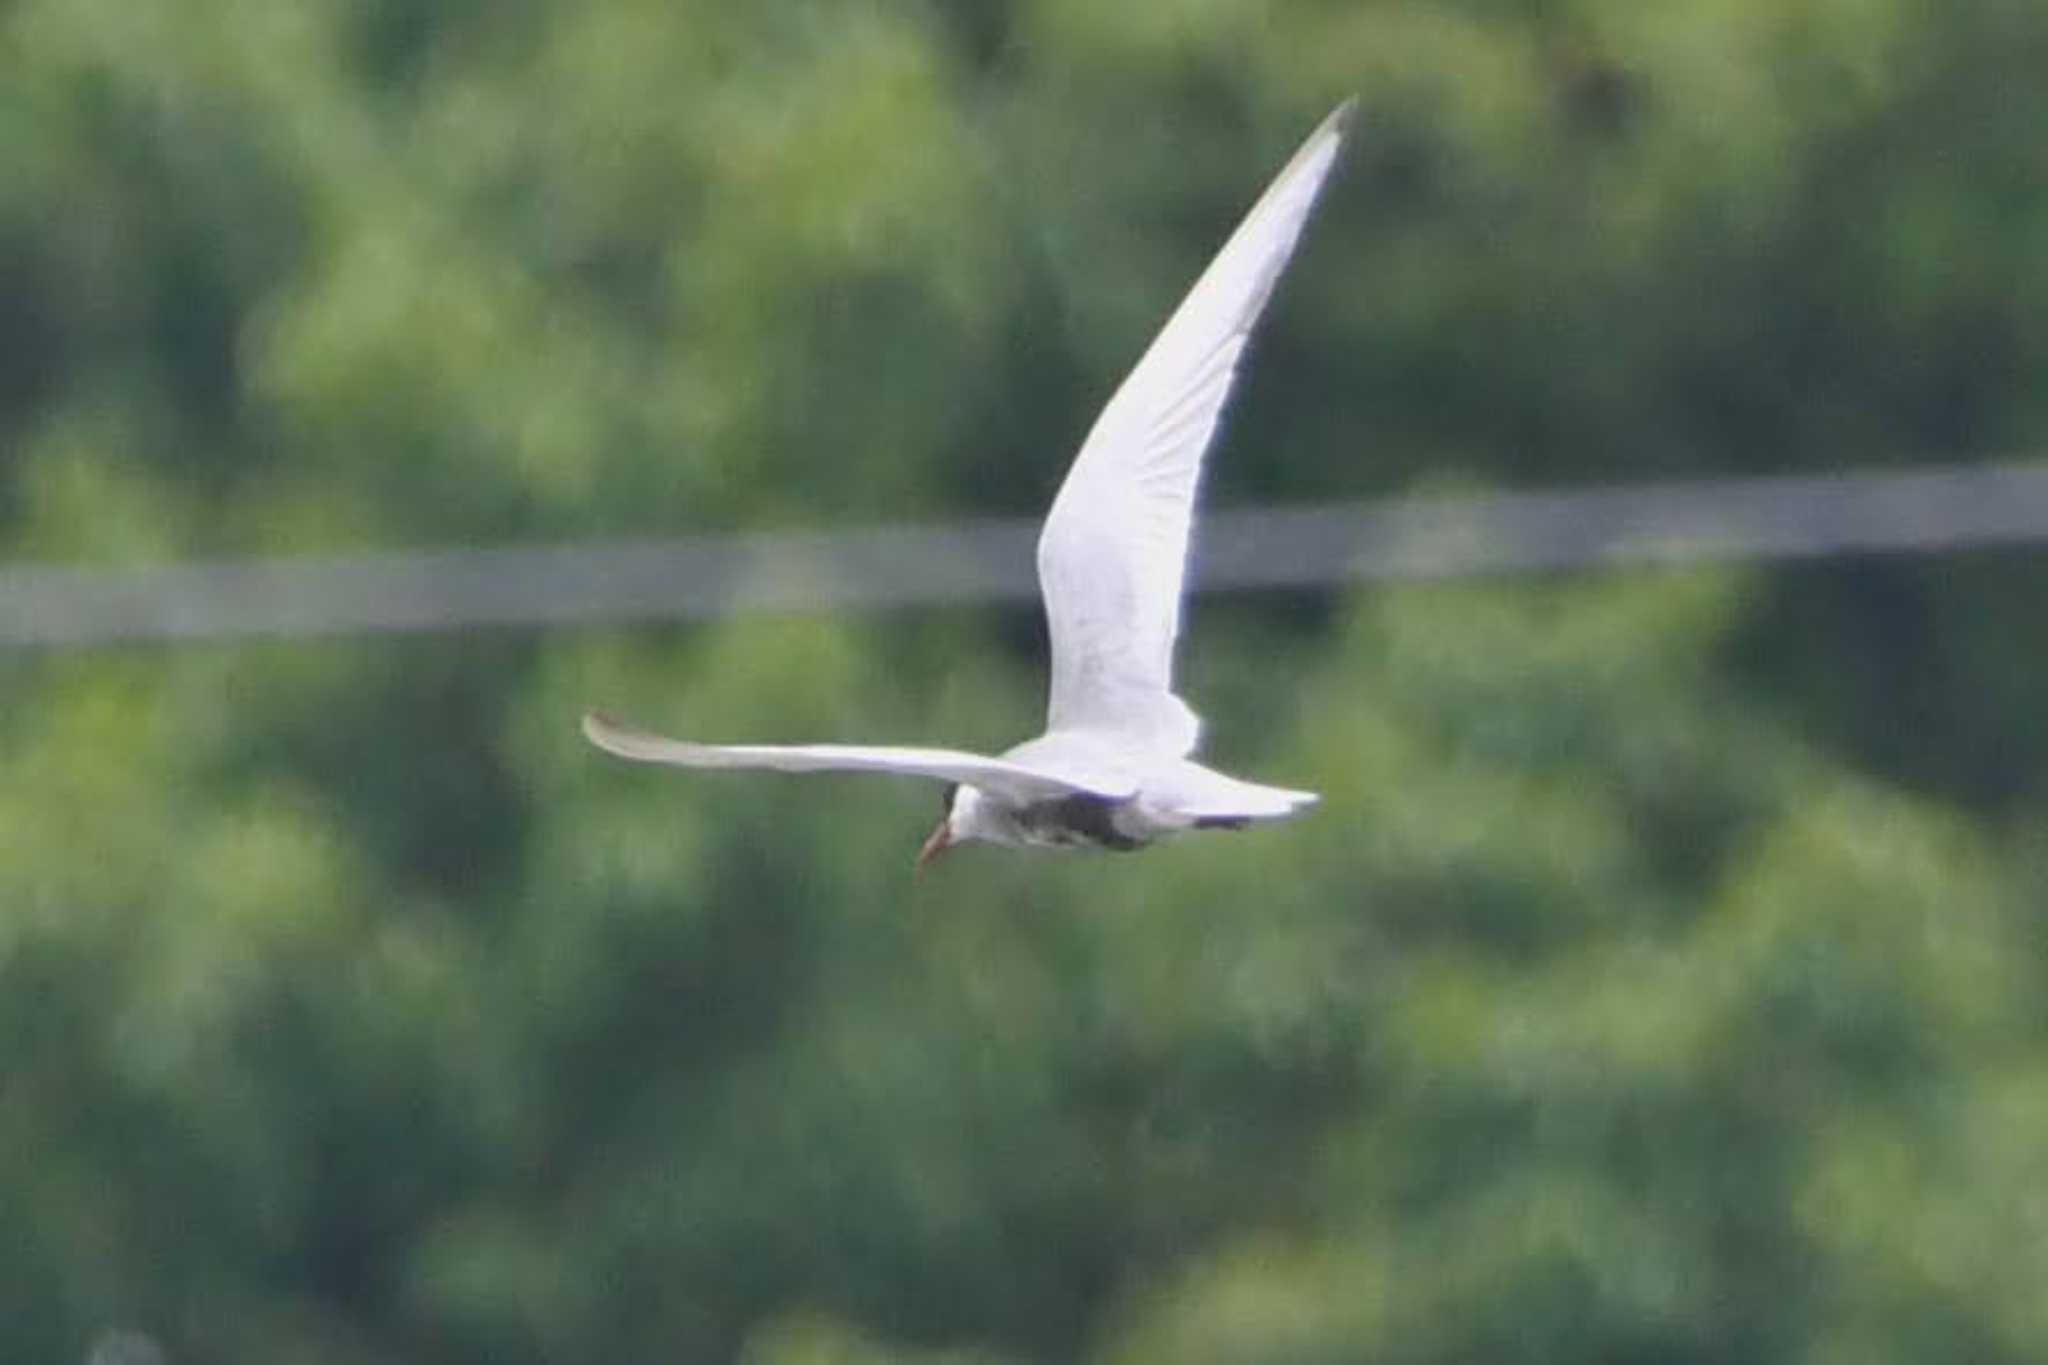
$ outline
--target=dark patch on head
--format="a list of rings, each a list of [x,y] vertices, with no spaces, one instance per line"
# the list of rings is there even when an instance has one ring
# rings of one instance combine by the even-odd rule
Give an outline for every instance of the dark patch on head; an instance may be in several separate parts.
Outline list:
[[[957,782],[949,782],[944,787],[942,797],[942,812],[950,814],[955,797],[961,784]]]

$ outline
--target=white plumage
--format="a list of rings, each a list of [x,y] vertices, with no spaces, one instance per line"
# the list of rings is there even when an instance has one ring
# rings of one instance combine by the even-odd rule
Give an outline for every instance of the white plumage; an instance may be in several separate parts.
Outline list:
[[[1314,131],[1233,233],[1097,419],[1049,511],[1036,558],[1052,644],[1047,732],[996,757],[943,749],[840,745],[706,745],[654,736],[591,712],[583,727],[591,742],[623,758],[688,767],[868,771],[922,776],[955,784],[944,818],[919,855],[920,866],[955,842],[975,839],[1031,846],[1136,848],[1175,831],[1286,818],[1315,803],[1315,795],[1240,781],[1191,761],[1200,723],[1170,685],[1190,531],[1202,465],[1247,343],[1337,155],[1352,106],[1347,101]]]

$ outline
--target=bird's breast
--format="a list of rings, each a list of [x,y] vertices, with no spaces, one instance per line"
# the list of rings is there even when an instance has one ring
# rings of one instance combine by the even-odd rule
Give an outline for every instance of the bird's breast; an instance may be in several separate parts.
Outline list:
[[[1131,852],[1151,842],[1122,819],[1131,803],[1085,794],[1075,794],[1062,798],[1035,803],[1018,808],[1015,819],[1024,843],[1051,848],[1093,848]]]

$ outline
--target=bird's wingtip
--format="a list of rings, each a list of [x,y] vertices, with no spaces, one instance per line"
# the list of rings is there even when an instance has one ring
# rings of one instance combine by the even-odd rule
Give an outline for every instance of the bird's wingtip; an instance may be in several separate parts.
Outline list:
[[[617,753],[617,739],[623,728],[617,720],[605,712],[595,709],[587,709],[582,714],[580,727],[585,739],[598,748]]]

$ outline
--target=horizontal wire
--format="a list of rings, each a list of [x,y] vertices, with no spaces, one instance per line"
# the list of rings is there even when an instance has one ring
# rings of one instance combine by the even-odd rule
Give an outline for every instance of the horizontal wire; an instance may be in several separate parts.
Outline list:
[[[1035,520],[1003,519],[806,533],[706,534],[659,540],[187,564],[125,569],[22,566],[0,570],[0,644],[36,647],[560,625],[985,602],[1035,597]],[[1215,511],[1199,518],[1191,574],[1197,589],[1316,587],[1356,582],[1709,561],[1760,561],[1892,552],[1925,552],[2048,541],[2048,460],[1891,472],[1725,479]]]

